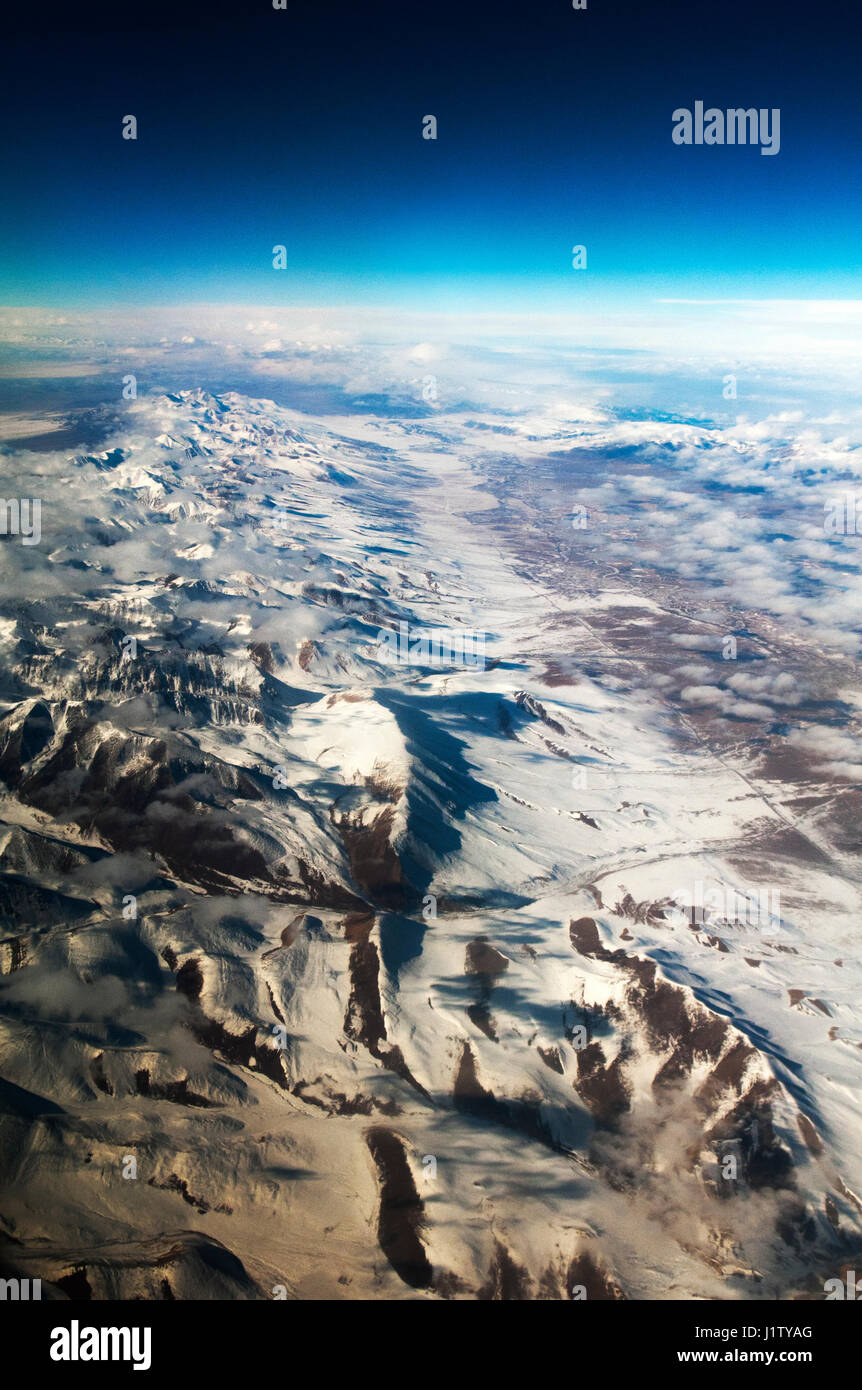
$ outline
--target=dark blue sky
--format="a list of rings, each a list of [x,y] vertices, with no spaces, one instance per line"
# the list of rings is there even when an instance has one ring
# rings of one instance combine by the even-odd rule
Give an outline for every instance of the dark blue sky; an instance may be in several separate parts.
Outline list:
[[[859,297],[862,115],[858,0],[821,3],[590,0],[587,11],[573,11],[570,0],[524,3],[289,0],[283,13],[266,0],[192,5],[39,6],[8,35],[2,75],[4,204],[0,218],[0,301],[9,304],[221,301],[527,307],[645,295]],[[749,147],[678,147],[671,142],[671,113],[700,99],[717,107],[781,107],[781,152],[774,158]],[[138,141],[121,140],[121,118],[131,112],[139,119]],[[588,272],[571,270],[571,246],[588,246]],[[438,116],[438,141],[421,140],[421,117]],[[273,271],[271,247],[287,245],[288,270]]]

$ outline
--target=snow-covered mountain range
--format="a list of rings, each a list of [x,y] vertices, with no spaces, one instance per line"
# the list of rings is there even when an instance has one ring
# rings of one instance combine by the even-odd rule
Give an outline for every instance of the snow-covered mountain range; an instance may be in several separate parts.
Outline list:
[[[42,1278],[46,1296],[109,1298],[807,1298],[859,1257],[862,1241],[860,909],[851,610],[834,603],[818,632],[812,589],[792,608],[755,553],[777,530],[751,484],[737,568],[723,572],[706,470],[681,501],[681,476],[707,469],[712,451],[736,449],[742,468],[794,467],[754,430],[668,425],[664,436],[589,412],[564,428],[558,415],[363,410],[317,417],[248,394],[204,390],[141,393],[90,454],[27,454],[26,495],[42,497],[41,544],[2,543],[15,576],[0,609],[0,864],[4,873],[0,928],[0,1257],[7,1272]],[[647,542],[641,524],[652,497],[686,518],[685,534]],[[827,562],[808,538],[811,585]]]

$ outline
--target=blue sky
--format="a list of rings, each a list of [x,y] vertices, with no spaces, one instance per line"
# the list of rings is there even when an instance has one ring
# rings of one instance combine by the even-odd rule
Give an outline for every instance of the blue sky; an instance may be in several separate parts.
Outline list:
[[[657,5],[595,0],[578,13],[564,0],[545,0],[533,7],[494,4],[413,6],[288,0],[289,10],[184,7],[41,9],[12,36],[5,62],[1,301],[10,304],[233,302],[573,308],[663,295],[851,298],[859,296],[862,120],[851,4],[833,3],[824,14],[773,0],[719,7],[676,0]],[[770,159],[752,147],[677,147],[671,141],[672,111],[702,98],[708,105],[781,108],[781,152]],[[421,118],[431,112],[438,117],[438,140],[421,139]],[[139,140],[121,139],[122,116],[138,116]],[[588,270],[571,269],[572,245],[587,245]],[[272,246],[287,246],[288,269],[272,270]]]

